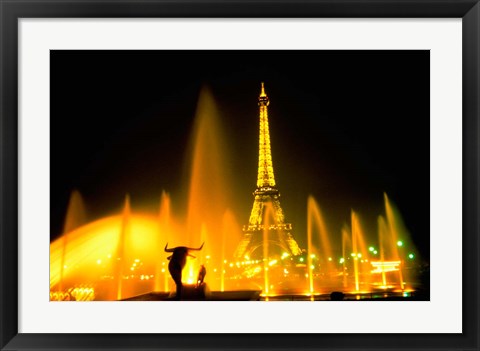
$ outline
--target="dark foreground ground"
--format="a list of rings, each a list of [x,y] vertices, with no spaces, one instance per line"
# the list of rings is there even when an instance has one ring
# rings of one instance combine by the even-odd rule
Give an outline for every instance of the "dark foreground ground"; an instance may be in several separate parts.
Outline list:
[[[260,295],[261,291],[251,291],[247,290],[245,291],[228,291],[224,292],[216,291],[210,292],[204,295],[194,294],[196,295],[188,295],[181,299],[183,300],[190,301],[256,301],[260,300]],[[126,299],[123,301],[172,301],[176,300],[174,294],[166,292],[152,292],[145,294]]]
[[[338,292],[316,295],[312,297],[300,294],[286,294],[273,295],[266,297],[261,295],[261,290],[239,290],[237,291],[208,291],[194,292],[190,291],[185,293],[181,300],[190,301],[429,301],[429,295],[424,291],[401,292],[387,291],[382,291],[358,294],[352,293],[345,294]],[[162,292],[152,292],[140,295],[123,300],[125,301],[172,301],[176,300],[174,293]]]

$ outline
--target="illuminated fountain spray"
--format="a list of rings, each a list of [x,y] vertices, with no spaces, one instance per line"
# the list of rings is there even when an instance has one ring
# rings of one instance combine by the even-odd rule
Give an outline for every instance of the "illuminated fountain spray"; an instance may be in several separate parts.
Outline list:
[[[263,293],[268,299],[269,293],[269,241],[269,231],[270,230],[266,229],[263,232],[263,250],[264,282],[264,289]]]
[[[157,249],[159,254],[164,252],[164,243],[169,241],[171,235],[170,218],[171,217],[170,210],[170,196],[163,190],[160,201],[160,206],[158,222],[158,230]],[[169,290],[168,285],[169,274],[168,273],[165,262],[159,259],[156,264],[155,275],[155,291],[162,291],[162,276],[163,278],[163,289],[166,293]]]
[[[402,258],[400,256],[399,250],[404,244],[405,239],[401,240],[399,239],[398,226],[398,220],[397,216],[395,216],[393,208],[386,193],[384,193],[385,208],[388,228],[390,240],[391,249],[394,261],[400,261],[398,272],[399,284],[401,289],[404,290],[405,285],[402,271],[403,269]]]
[[[378,219],[378,234],[380,246],[379,245],[380,255],[380,261],[384,266],[385,262],[385,250],[384,248],[386,244],[388,228],[387,227],[385,220],[383,216],[379,216]],[[386,288],[387,286],[387,279],[385,270],[382,268],[381,272],[382,278],[382,287]]]
[[[347,259],[347,252],[348,254],[347,248],[351,250],[352,244],[350,236],[350,230],[345,224],[341,230],[342,234],[342,256],[339,263],[343,265],[342,266],[343,288],[346,289],[348,285],[347,278],[347,269],[346,265]]]
[[[309,291],[310,295],[314,295],[313,276],[312,255],[313,255],[312,236],[312,221],[310,217],[310,215],[307,220],[307,227],[308,225],[307,234],[307,263],[308,271]]]
[[[115,277],[117,281],[117,292],[116,296],[117,300],[121,300],[122,296],[123,278],[124,266],[126,259],[126,240],[130,233],[130,216],[131,218],[130,200],[128,194],[126,197],[123,211],[121,228],[119,234],[118,245],[116,257],[117,260],[116,265],[116,272]]]
[[[393,287],[398,281],[398,286],[401,291],[408,289],[407,282],[412,282],[413,277],[408,274],[409,273],[406,266],[406,262],[416,257],[418,253],[410,237],[408,230],[406,230],[399,212],[392,203],[386,194],[384,194],[385,212],[386,216],[378,216],[378,233],[380,257],[380,263],[372,273],[381,273],[382,277],[382,286],[384,289]]]
[[[207,251],[207,249],[201,250],[196,254],[196,260],[190,260],[190,257],[187,257],[187,263],[186,267],[183,271],[182,282],[188,284],[192,284],[196,283],[197,273],[201,265],[205,264],[205,259],[207,255],[203,251]],[[200,231],[200,242],[205,243],[207,236],[207,228],[205,224],[206,223],[202,223]]]
[[[365,240],[365,234],[361,226],[359,217],[357,213],[352,210],[351,213],[352,237],[352,253],[354,265],[355,287],[355,291],[358,292],[360,291],[360,284],[361,282],[367,291],[371,289],[369,287],[371,282],[369,270],[366,270],[365,267],[369,267],[367,255],[367,248]],[[359,281],[361,277],[362,281]]]
[[[269,245],[270,237],[269,238],[270,230],[271,225],[277,226],[277,221],[275,215],[275,211],[271,202],[267,202],[264,207],[263,220],[263,244],[262,242],[263,250],[263,261],[264,283],[263,295],[265,295],[267,300],[270,293],[270,249]],[[271,223],[273,219],[273,224]]]
[[[221,250],[220,277],[220,290],[225,292],[225,279],[227,258],[231,258],[233,255],[233,251],[240,239],[241,235],[241,230],[233,214],[230,210],[224,212],[222,228],[223,227],[222,233]]]
[[[187,225],[187,242],[183,245],[196,247],[205,241],[204,255],[213,257],[210,263],[217,267],[221,267],[220,259],[222,230],[222,217],[230,204],[231,199],[229,169],[226,162],[227,144],[224,142],[220,124],[220,120],[216,104],[209,90],[204,88],[200,93],[195,119],[193,134],[192,157],[187,161],[191,168],[186,221]],[[202,259],[198,260],[188,260],[185,272],[197,272]]]
[[[208,91],[202,91],[198,104],[193,135],[192,155],[188,163],[191,167],[188,198],[187,215],[183,220],[174,219],[170,209],[170,198],[166,193],[162,194],[160,209],[157,215],[146,213],[131,213],[128,196],[123,207],[122,214],[98,219],[77,228],[81,224],[80,215],[83,212],[79,194],[73,193],[65,223],[65,235],[51,243],[50,268],[50,279],[51,291],[67,293],[66,289],[94,289],[99,299],[107,300],[123,298],[151,291],[167,290],[170,277],[166,268],[166,257],[162,247],[169,241],[172,246],[186,245],[191,246],[198,246],[204,237],[206,243],[203,254],[212,256],[215,261],[208,262],[212,267],[219,267],[221,254],[211,255],[220,252],[222,230],[221,221],[229,196],[227,181],[228,168],[224,160],[225,146],[221,141],[222,135],[214,102]],[[200,256],[198,260],[191,260],[190,264],[208,263],[205,256]],[[232,236],[232,241],[237,240],[237,232],[227,234]],[[217,283],[212,279],[212,286]],[[162,276],[164,285],[162,290]]]
[[[227,236],[228,228],[228,220],[229,212],[225,212],[223,219],[222,241],[221,254],[220,277],[221,275],[220,282],[220,291],[225,291],[225,267],[226,259],[225,252]]]
[[[354,268],[355,288],[356,293],[360,290],[359,287],[359,280],[358,263],[359,265],[358,258],[358,252],[359,254],[357,242],[358,240],[358,231],[356,227],[357,224],[355,215],[353,211],[351,211],[352,233],[352,252]]]
[[[308,246],[307,250],[308,255],[307,260],[309,283],[309,291],[312,295],[315,291],[313,283],[313,264],[312,259],[315,251],[313,250],[312,237],[314,228],[316,228],[318,232],[318,247],[319,259],[322,259],[323,268],[327,274],[333,271],[332,249],[327,228],[319,206],[314,197],[310,195],[307,201],[307,236]]]
[[[70,232],[64,261],[65,267],[63,274],[63,290],[58,289],[60,278],[60,271],[59,264],[62,258],[62,237],[51,243],[50,268],[50,283],[52,287],[51,291],[67,294],[70,290],[93,291],[98,300],[115,300],[128,297],[155,290],[156,281],[155,274],[159,260],[165,262],[165,255],[162,249],[159,253],[158,242],[167,243],[159,233],[158,216],[131,212],[129,201],[127,197],[121,214],[102,218],[92,221]],[[171,218],[170,225],[178,241],[183,242],[181,235],[183,231]]]
[[[63,230],[63,234],[61,239],[62,243],[62,247],[61,258],[59,267],[60,271],[59,285],[58,290],[63,291],[64,276],[65,264],[65,258],[68,246],[69,237],[69,233],[74,229],[79,227],[86,222],[86,215],[83,200],[79,192],[75,190],[71,194],[67,210],[67,212]]]

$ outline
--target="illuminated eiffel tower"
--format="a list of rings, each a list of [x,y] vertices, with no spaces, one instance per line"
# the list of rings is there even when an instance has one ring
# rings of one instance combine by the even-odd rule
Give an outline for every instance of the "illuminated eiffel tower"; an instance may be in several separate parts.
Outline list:
[[[301,250],[291,233],[292,227],[291,223],[285,223],[284,214],[280,204],[280,194],[275,182],[271,152],[268,113],[269,99],[265,91],[264,84],[262,81],[261,86],[261,92],[258,100],[260,120],[259,145],[259,157],[258,168],[257,187],[253,194],[254,196],[254,202],[248,224],[243,227],[244,235],[235,252],[235,258],[245,258],[249,259],[254,251],[263,245],[263,239],[265,216],[267,209],[271,203],[272,215],[273,219],[269,223],[268,236],[269,248],[277,247],[281,249],[283,253],[287,253],[290,255],[297,255],[301,254]]]

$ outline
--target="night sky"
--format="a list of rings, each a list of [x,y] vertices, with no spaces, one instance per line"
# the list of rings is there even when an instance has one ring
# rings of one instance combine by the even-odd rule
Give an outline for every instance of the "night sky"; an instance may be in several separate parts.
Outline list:
[[[258,156],[258,97],[262,80],[270,99],[269,116],[273,165],[286,220],[294,225],[293,234],[304,248],[307,198],[311,193],[320,205],[330,230],[335,236],[349,219],[351,209],[358,211],[367,231],[376,233],[377,215],[384,214],[383,191],[396,204],[413,239],[425,260],[429,258],[430,119],[429,100],[430,60],[429,51],[51,51],[51,240],[61,234],[71,190],[78,189],[84,198],[89,219],[93,220],[120,211],[126,193],[130,193],[133,209],[140,208],[156,211],[162,190],[167,190],[172,196],[173,213],[181,214],[185,207],[189,170],[187,161],[194,117],[200,90],[209,87],[217,103],[230,155],[228,166],[234,176],[232,207],[240,223],[247,224],[256,183]]]

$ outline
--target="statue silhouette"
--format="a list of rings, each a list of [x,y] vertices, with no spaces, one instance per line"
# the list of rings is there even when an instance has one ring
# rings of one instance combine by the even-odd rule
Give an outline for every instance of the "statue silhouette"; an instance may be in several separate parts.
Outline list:
[[[183,246],[168,249],[168,242],[165,247],[165,252],[170,252],[173,254],[166,258],[170,261],[168,267],[170,274],[176,285],[176,299],[180,300],[182,296],[183,285],[181,280],[182,278],[182,271],[185,266],[186,262],[188,256],[195,258],[195,256],[191,255],[188,251],[200,251],[203,247],[204,243],[198,248],[190,248]]]
[[[206,273],[206,269],[204,265],[201,265],[200,268],[197,278],[197,283],[196,287],[198,288],[199,287],[203,284]]]

